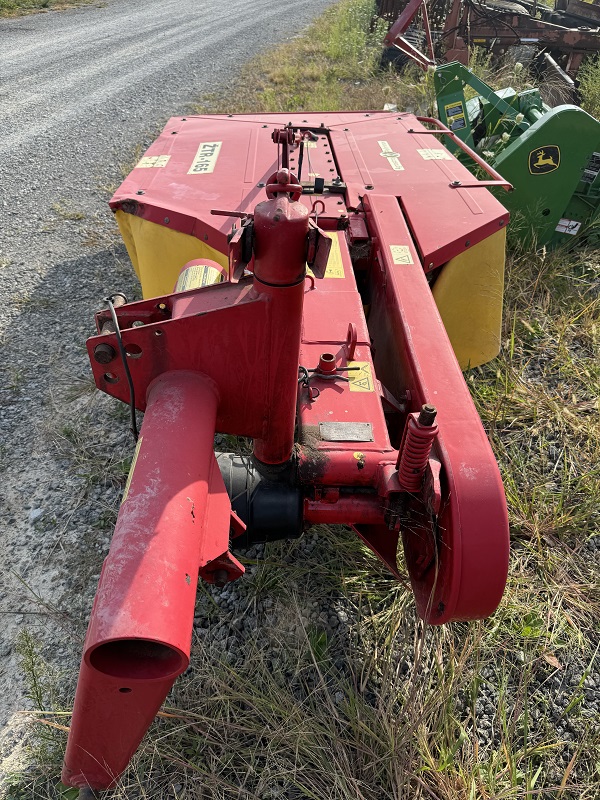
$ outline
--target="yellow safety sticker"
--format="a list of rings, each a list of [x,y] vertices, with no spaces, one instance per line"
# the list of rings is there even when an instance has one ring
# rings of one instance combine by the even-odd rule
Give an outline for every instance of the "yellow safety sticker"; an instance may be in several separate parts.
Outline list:
[[[349,361],[347,365],[350,368],[358,367],[359,369],[349,371],[347,374],[349,379],[349,387],[351,392],[374,392],[374,386],[370,362]]]
[[[417,151],[421,156],[425,160],[452,160],[450,153],[443,149],[431,148],[425,148],[423,149],[418,149]]]
[[[135,168],[161,168],[166,166],[171,156],[169,155],[160,155],[156,156],[145,156],[137,163]]]
[[[410,265],[414,263],[409,246],[405,245],[390,245],[390,250],[392,255],[393,263],[399,265]]]
[[[128,476],[124,490],[123,496],[121,501],[121,505],[123,505],[127,498],[135,468],[142,443],[144,437],[140,436],[138,439]]]
[[[332,244],[325,273],[325,278],[345,278],[345,274],[339,242],[338,236],[334,233],[325,233],[332,240]],[[314,274],[310,268],[307,268],[307,274],[308,274],[314,277]]]
[[[179,292],[211,285],[224,281],[224,276],[217,268],[207,265],[192,265],[181,272],[178,278],[175,288],[175,292]]]
[[[222,142],[204,142],[199,145],[196,155],[189,169],[187,174],[208,174],[214,171],[219,155],[222,144]]]
[[[378,141],[378,144],[381,149],[380,155],[386,159],[394,171],[404,171],[404,168],[399,159],[400,153],[394,151],[387,141]]]
[[[453,131],[461,130],[467,127],[464,105],[460,100],[459,101],[445,105],[444,108],[448,127]]]

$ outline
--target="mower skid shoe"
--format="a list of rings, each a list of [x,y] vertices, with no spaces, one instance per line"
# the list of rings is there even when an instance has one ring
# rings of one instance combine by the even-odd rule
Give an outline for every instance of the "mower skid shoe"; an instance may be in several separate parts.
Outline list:
[[[87,633],[62,777],[64,783],[78,788],[105,789],[113,787],[129,761],[176,679],[188,666],[199,568],[228,552],[230,504],[208,504],[209,484],[215,461],[213,446],[218,399],[212,380],[195,372],[166,372],[150,384],[145,415],[109,554],[103,567]]]

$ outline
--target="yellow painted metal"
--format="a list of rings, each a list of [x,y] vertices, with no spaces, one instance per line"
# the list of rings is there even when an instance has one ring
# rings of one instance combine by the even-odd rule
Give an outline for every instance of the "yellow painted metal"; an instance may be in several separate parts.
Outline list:
[[[452,259],[444,266],[433,287],[433,295],[460,366],[464,369],[488,362],[500,352],[501,335],[506,233],[503,227],[491,236]]]
[[[498,354],[500,347],[506,234],[504,228],[448,262],[442,269],[433,287],[433,295],[460,365],[464,369],[486,363]],[[226,256],[195,237],[173,230],[117,209],[116,219],[134,268],[142,286],[143,297],[148,298],[172,293],[182,267],[190,261],[207,258],[227,267],[228,261]]]
[[[197,259],[210,259],[227,268],[228,260],[226,256],[195,237],[170,229],[117,209],[116,219],[131,260],[141,284],[144,299],[172,293],[177,282],[180,271],[187,262]]]

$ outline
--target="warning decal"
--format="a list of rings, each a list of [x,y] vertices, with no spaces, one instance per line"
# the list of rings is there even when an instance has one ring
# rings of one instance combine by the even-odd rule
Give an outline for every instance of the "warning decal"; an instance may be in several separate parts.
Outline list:
[[[175,288],[175,292],[186,291],[186,290],[199,288],[215,284],[224,281],[224,275],[216,268],[212,266],[203,264],[201,265],[193,265],[187,268],[180,273]]]
[[[418,149],[417,151],[421,156],[425,160],[452,160],[450,153],[443,149],[433,148],[426,148],[424,149]]]
[[[350,391],[355,392],[374,392],[374,386],[370,362],[349,361],[347,365],[350,368],[358,368],[348,372],[349,384]]]
[[[136,164],[135,168],[161,168],[166,166],[171,156],[169,155],[160,155],[156,156],[145,156]]]
[[[583,172],[581,180],[587,183],[593,183],[600,172],[600,153],[594,152],[592,155]]]
[[[128,476],[124,490],[123,496],[121,501],[121,505],[123,505],[127,499],[130,486],[135,468],[142,443],[144,437],[140,436],[138,439]]]
[[[558,223],[555,229],[558,232],[572,235],[576,235],[581,227],[582,224],[581,221],[567,219],[565,218],[561,218]]]
[[[390,250],[392,255],[393,263],[399,265],[405,264],[406,266],[414,263],[409,246],[405,245],[390,245]]]
[[[380,155],[386,159],[394,171],[402,171],[405,169],[399,159],[399,153],[393,151],[393,150],[387,141],[378,141],[378,144],[381,149]]]
[[[222,142],[206,142],[200,144],[194,159],[187,174],[208,174],[214,171],[220,152]]]
[[[324,278],[336,278],[341,279],[345,278],[345,274],[339,242],[337,234],[333,233],[325,233],[332,241],[332,242]],[[307,274],[314,277],[314,274],[310,268],[307,268]]]
[[[460,130],[466,128],[466,121],[464,107],[462,102],[458,101],[444,106],[445,113],[447,120],[448,127],[453,131]]]

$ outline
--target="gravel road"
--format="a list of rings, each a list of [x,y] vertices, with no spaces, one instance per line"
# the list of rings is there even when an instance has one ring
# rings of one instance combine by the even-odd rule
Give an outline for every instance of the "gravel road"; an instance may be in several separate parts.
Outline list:
[[[222,3],[204,0],[111,0],[97,5],[0,21],[0,384],[0,720],[4,755],[13,753],[20,736],[13,711],[27,706],[26,689],[17,655],[17,634],[26,627],[52,665],[72,678],[76,671],[81,643],[101,561],[108,546],[126,458],[132,451],[126,420],[112,402],[93,393],[83,343],[93,329],[93,314],[106,294],[114,290],[137,291],[106,201],[128,168],[170,115],[185,113],[187,104],[200,93],[227,85],[237,68],[262,47],[291,38],[332,0],[295,0],[292,7],[265,0]]]

